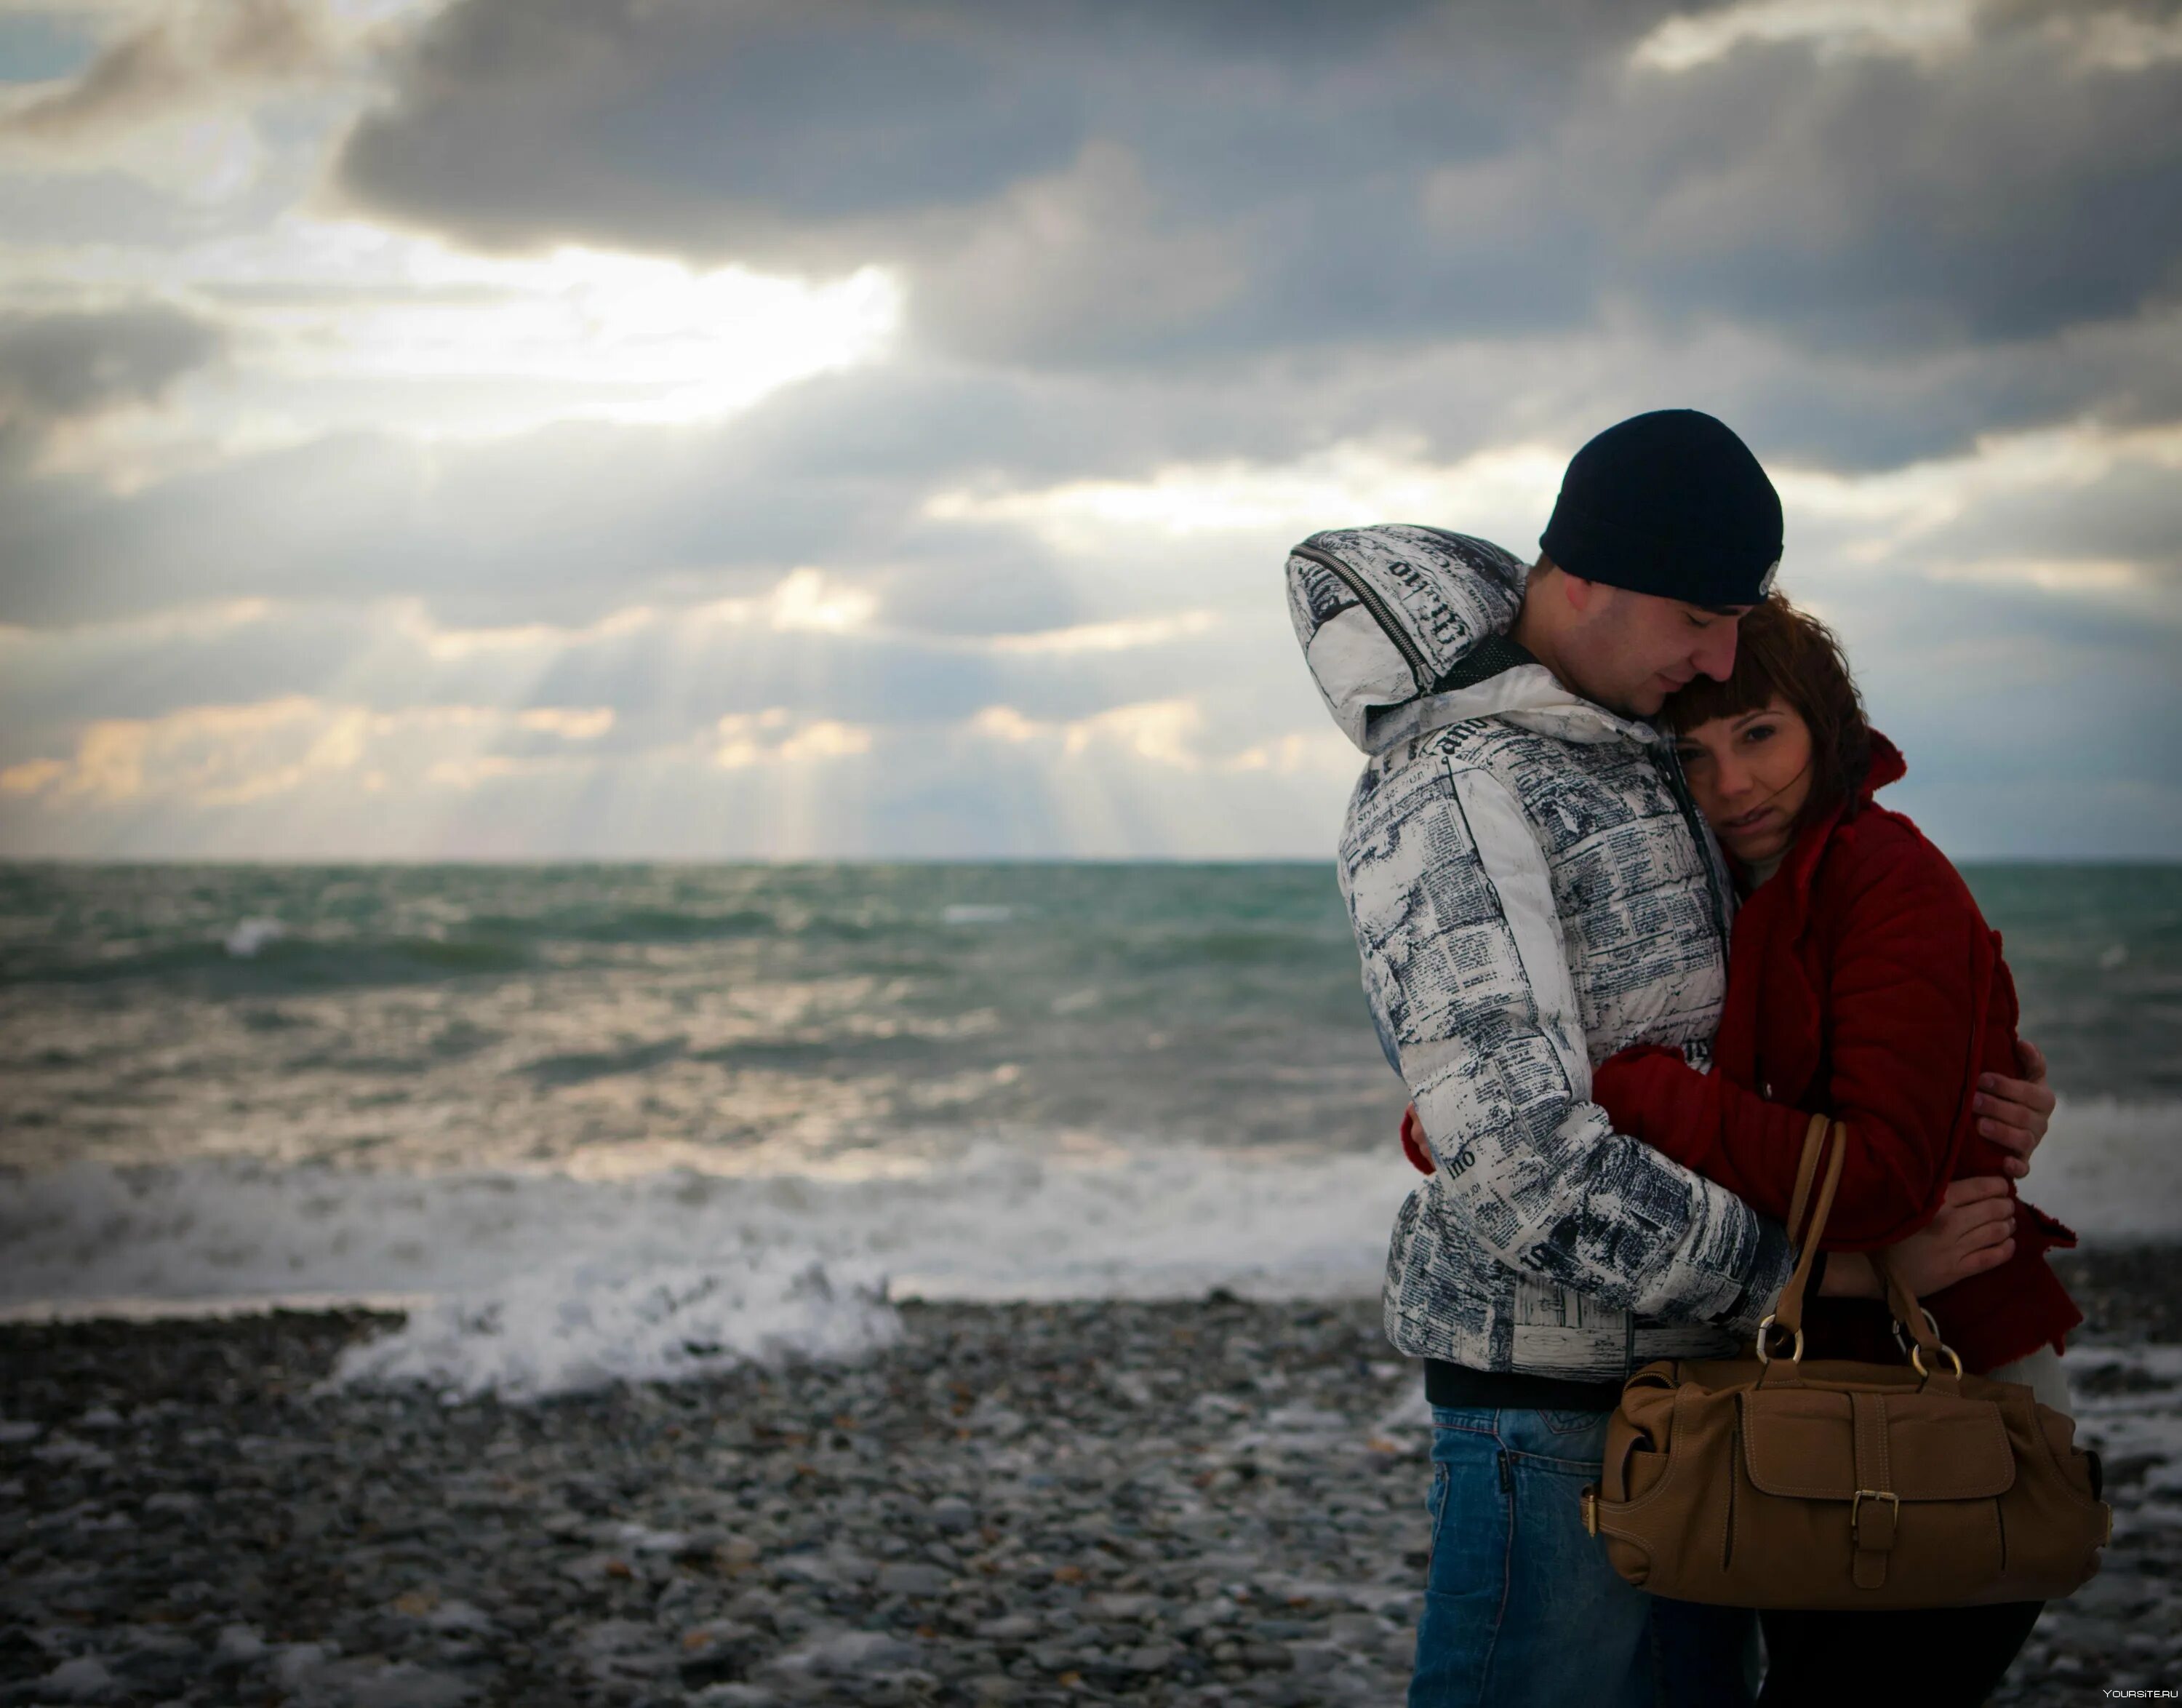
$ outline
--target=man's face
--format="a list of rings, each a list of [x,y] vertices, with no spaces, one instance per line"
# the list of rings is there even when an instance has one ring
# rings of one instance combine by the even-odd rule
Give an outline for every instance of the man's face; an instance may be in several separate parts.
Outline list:
[[[1626,717],[1650,717],[1659,711],[1667,696],[1699,674],[1724,680],[1732,671],[1739,619],[1750,607],[1710,608],[1570,578],[1570,602],[1579,611],[1563,657],[1573,689]]]

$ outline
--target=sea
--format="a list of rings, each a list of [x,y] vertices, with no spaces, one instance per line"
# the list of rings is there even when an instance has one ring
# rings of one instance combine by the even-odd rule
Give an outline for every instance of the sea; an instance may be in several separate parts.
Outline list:
[[[517,1393],[665,1373],[780,1350],[850,1352],[891,1334],[900,1299],[1357,1295],[1376,1289],[1392,1213],[1413,1180],[1395,1141],[1404,1095],[1374,1040],[1333,868],[1325,864],[0,866],[0,1313],[25,1317],[374,1302],[411,1312],[379,1372]],[[2045,1050],[2062,1103],[2025,1194],[2096,1243],[2182,1239],[2182,866],[1987,865],[1964,873],[2008,948],[2029,1036]]]

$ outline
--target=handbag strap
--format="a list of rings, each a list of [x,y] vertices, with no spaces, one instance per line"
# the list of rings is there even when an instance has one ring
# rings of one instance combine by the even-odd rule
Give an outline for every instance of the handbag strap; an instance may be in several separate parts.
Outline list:
[[[1802,1222],[1830,1123],[1826,1115],[1813,1115],[1808,1124],[1786,1220],[1786,1229],[1792,1242],[1800,1245],[1796,1234]]]
[[[1772,1312],[1770,1325],[1782,1333],[1799,1337],[1808,1281],[1845,1163],[1848,1134],[1846,1124],[1818,1114],[1810,1119],[1786,1225],[1792,1239],[1796,1239],[1822,1154],[1826,1156],[1825,1173],[1808,1223],[1799,1241],[1799,1259]],[[1882,1248],[1866,1253],[1886,1290],[1890,1312],[1915,1343],[1911,1361],[1928,1384],[1951,1390],[1958,1387],[1963,1369],[1961,1358],[1941,1341],[1935,1321]],[[1952,1373],[1941,1367],[1942,1357],[1952,1363]]]
[[[1964,1365],[1959,1355],[1941,1340],[1936,1319],[1890,1261],[1886,1250],[1875,1250],[1868,1254],[1886,1290],[1889,1307],[1898,1327],[1912,1337],[1911,1362],[1928,1387],[1937,1386],[1944,1391],[1958,1391]],[[1952,1372],[1942,1367],[1943,1359],[1952,1365]]]
[[[1772,1312],[1774,1325],[1791,1335],[1799,1334],[1807,1288],[1844,1166],[1847,1147],[1845,1128],[1819,1115],[1813,1119],[1807,1138],[1795,1199],[1791,1206],[1790,1225],[1792,1236],[1820,1151],[1827,1153],[1825,1169],[1795,1267]]]

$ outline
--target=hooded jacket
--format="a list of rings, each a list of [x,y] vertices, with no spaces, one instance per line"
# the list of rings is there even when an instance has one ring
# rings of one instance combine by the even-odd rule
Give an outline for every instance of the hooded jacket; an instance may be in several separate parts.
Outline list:
[[[1388,1338],[1403,1352],[1474,1369],[1593,1382],[1616,1380],[1651,1359],[1728,1356],[1772,1306],[1794,1261],[1785,1232],[1722,1188],[1614,1128],[1590,1094],[1592,1065],[1633,1044],[1662,1044],[1704,1059],[1720,1013],[1732,890],[1660,735],[1580,697],[1504,635],[1520,607],[1525,566],[1496,545],[1432,529],[1402,526],[1327,531],[1295,548],[1286,566],[1291,616],[1315,679],[1334,719],[1366,755],[1339,840],[1338,874],[1362,960],[1364,990],[1384,1051],[1408,1086],[1438,1166],[1403,1204],[1391,1240],[1384,1300]]]
[[[1723,1184],[1767,1213],[1786,1214],[1808,1112],[1825,1112],[1847,1123],[1849,1148],[1825,1245],[1864,1250],[1893,1244],[1932,1219],[1951,1179],[2002,1173],[2002,1151],[1975,1132],[1973,1100],[1980,1073],[2016,1073],[2017,996],[1998,941],[1954,867],[1908,818],[1874,804],[1874,793],[1907,773],[1900,751],[1875,733],[1870,768],[1853,797],[1803,829],[1775,875],[1753,892],[1733,924],[1729,989],[1710,1073],[1695,1073],[1678,1053],[1640,1049],[1600,1067],[1593,1090],[1621,1127]],[[1980,1374],[2065,1336],[2083,1320],[2043,1254],[2076,1243],[2071,1230],[2019,1199],[2013,1184],[2017,1250],[2005,1264],[1959,1282],[1928,1300],[1944,1340]],[[1886,1308],[1874,1300],[1814,1300],[1807,1322],[1815,1356],[1895,1361]]]

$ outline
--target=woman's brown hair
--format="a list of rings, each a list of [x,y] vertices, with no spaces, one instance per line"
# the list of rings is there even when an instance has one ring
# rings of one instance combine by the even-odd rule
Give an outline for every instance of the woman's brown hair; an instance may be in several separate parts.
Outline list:
[[[1699,676],[1669,697],[1661,715],[1678,735],[1718,718],[1736,717],[1765,707],[1776,695],[1799,714],[1809,730],[1813,748],[1812,786],[1796,826],[1798,829],[1841,804],[1846,816],[1854,816],[1870,761],[1871,731],[1860,696],[1837,638],[1825,624],[1776,593],[1740,620],[1735,665],[1725,681]]]

